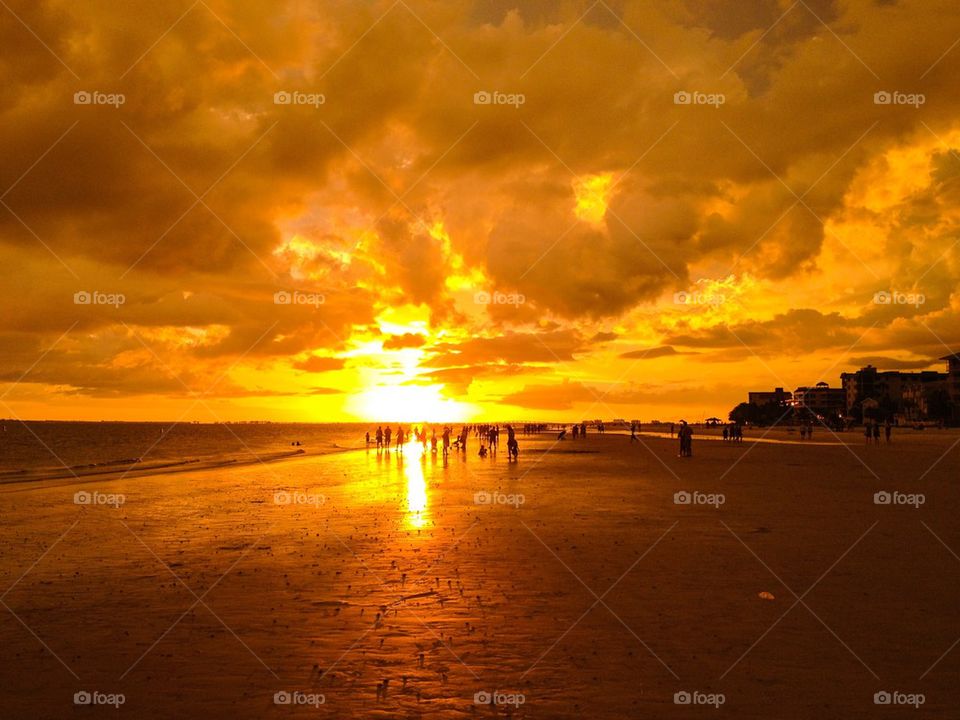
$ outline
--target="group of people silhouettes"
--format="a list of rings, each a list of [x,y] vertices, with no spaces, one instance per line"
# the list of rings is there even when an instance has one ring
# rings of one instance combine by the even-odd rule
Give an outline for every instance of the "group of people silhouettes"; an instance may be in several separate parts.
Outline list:
[[[402,425],[398,425],[395,435],[390,426],[378,426],[373,436],[367,431],[365,440],[368,446],[375,443],[378,452],[391,450],[391,441],[395,439],[394,451],[402,454],[405,444],[413,437],[415,442],[421,445],[425,454],[429,443],[431,454],[441,453],[445,458],[451,450],[466,453],[468,448],[468,439],[471,432],[480,440],[479,457],[487,457],[489,453],[495,455],[499,444],[501,429],[500,425],[463,425],[460,432],[455,435],[452,427],[444,425],[438,439],[436,427],[431,427],[429,431],[425,425],[413,425],[405,432]],[[515,429],[509,424],[503,427],[507,434],[507,446],[509,459],[515,462],[520,454]],[[525,426],[525,432],[536,432],[530,428],[542,426]]]
[[[737,442],[743,442],[742,426],[737,423],[730,423],[723,426],[722,435],[724,441]]]
[[[880,439],[880,429],[881,425],[878,420],[864,420],[864,431],[866,444],[881,444]],[[883,428],[886,444],[891,444],[892,428],[892,424],[889,418],[883,423]]]

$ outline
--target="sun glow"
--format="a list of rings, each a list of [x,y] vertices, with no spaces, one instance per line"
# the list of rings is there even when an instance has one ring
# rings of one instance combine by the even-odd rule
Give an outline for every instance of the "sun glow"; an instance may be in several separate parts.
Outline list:
[[[442,385],[382,385],[369,388],[358,394],[351,401],[353,411],[356,416],[392,422],[421,422],[425,421],[438,423],[461,421],[471,415],[471,406],[445,397],[441,394]]]
[[[574,211],[577,218],[583,221],[598,224],[603,222],[606,212],[611,190],[612,173],[602,173],[573,181],[576,200]]]

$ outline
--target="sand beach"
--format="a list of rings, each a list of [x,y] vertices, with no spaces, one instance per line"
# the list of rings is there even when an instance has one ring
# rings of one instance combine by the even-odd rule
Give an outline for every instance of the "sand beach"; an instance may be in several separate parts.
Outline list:
[[[142,718],[383,717],[695,717],[719,711],[741,718],[869,717],[908,710],[874,704],[878,691],[923,698],[921,712],[940,716],[955,703],[960,623],[953,590],[960,575],[956,432],[901,434],[890,447],[861,447],[853,434],[832,445],[696,442],[693,458],[678,458],[674,440],[590,434],[585,440],[557,442],[552,434],[521,438],[520,461],[452,453],[446,462],[410,444],[403,454],[362,451],[231,468],[45,487],[24,483],[1,488],[0,571],[5,717],[68,717],[88,711]],[[90,693],[97,708],[75,707],[74,693]],[[891,493],[890,504],[876,504],[875,493]]]

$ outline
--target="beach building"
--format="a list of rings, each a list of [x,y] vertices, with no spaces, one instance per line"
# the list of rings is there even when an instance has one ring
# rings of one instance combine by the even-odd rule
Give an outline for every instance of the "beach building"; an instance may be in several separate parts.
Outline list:
[[[951,402],[952,410],[952,418],[954,422],[960,421],[960,351],[943,357],[940,359],[947,362],[947,391]]]
[[[790,403],[793,394],[785,390],[781,387],[777,387],[772,391],[752,391],[748,392],[748,402],[753,405],[760,407],[771,403],[777,405],[784,406]]]
[[[796,410],[806,409],[818,415],[829,417],[843,417],[846,412],[846,391],[842,388],[832,388],[825,382],[820,382],[812,387],[804,386],[798,387],[793,393],[792,404]]]
[[[948,374],[935,371],[905,372],[899,371],[880,371],[871,364],[855,372],[842,374],[841,379],[846,398],[846,413],[855,416],[862,415],[863,402],[868,399],[875,400],[882,414],[895,416],[902,421],[920,421],[938,413],[935,406],[937,395],[948,391]]]

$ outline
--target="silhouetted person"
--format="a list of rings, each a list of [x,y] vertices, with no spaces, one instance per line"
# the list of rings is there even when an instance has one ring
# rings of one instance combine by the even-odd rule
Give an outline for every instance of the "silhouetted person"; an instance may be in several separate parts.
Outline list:
[[[680,428],[678,434],[680,449],[680,456],[684,457],[688,457],[692,456],[692,428],[685,421],[681,421]]]

